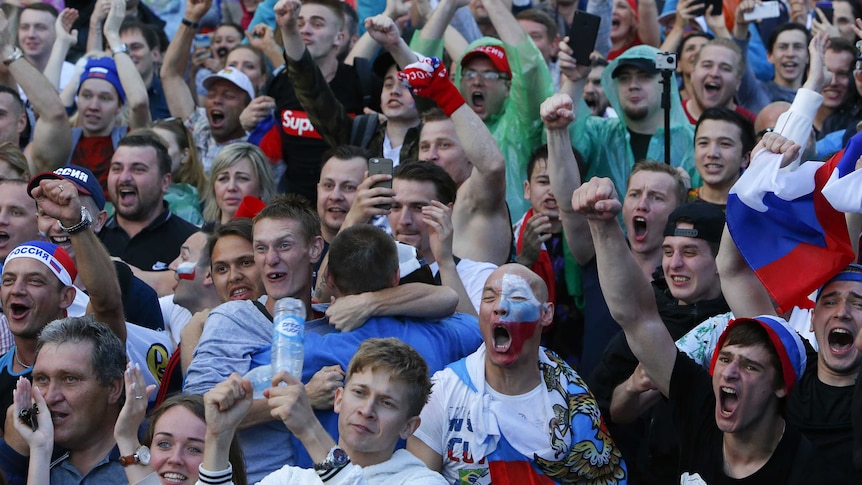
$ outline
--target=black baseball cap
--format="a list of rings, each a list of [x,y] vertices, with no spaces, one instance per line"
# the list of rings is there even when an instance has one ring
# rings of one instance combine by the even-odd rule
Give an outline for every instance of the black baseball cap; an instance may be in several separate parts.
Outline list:
[[[726,219],[723,210],[717,205],[704,202],[696,202],[678,206],[670,215],[664,231],[664,236],[677,236],[697,238],[713,243],[720,243]],[[676,227],[680,222],[692,224],[693,228],[689,229]]]
[[[623,68],[629,66],[633,67],[650,75],[654,75],[658,73],[658,70],[655,63],[655,59],[636,58],[631,58],[619,59],[618,63],[612,72],[612,78],[618,78]]]

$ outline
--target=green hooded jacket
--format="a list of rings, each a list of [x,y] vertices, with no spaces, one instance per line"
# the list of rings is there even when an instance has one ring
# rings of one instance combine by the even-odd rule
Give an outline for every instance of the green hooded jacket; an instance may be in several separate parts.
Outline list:
[[[627,50],[608,65],[602,74],[602,85],[611,106],[618,114],[620,118],[604,118],[590,115],[589,109],[583,101],[579,102],[576,121],[570,127],[571,144],[580,151],[583,156],[586,167],[585,181],[595,177],[608,177],[613,181],[621,201],[626,189],[626,181],[636,161],[630,143],[630,134],[624,121],[624,115],[620,105],[617,81],[612,78],[612,73],[623,59],[641,58],[654,62],[659,51],[652,46],[640,45]],[[689,122],[680,101],[676,80],[672,78],[670,83],[671,87],[671,165],[685,168],[691,178],[692,187],[700,187],[701,179],[695,168],[694,155],[694,128]],[[664,128],[662,124],[651,138],[647,153],[647,159],[664,162]]]
[[[506,161],[506,199],[513,222],[518,220],[530,207],[529,202],[523,198],[523,185],[526,178],[526,169],[529,158],[533,151],[542,144],[543,126],[540,116],[540,107],[542,102],[553,94],[554,90],[550,72],[542,55],[529,37],[515,46],[506,44],[496,38],[482,37],[469,45],[465,53],[485,45],[501,46],[505,51],[513,75],[508,97],[499,113],[489,118],[485,123],[499,147]],[[424,41],[415,34],[410,47],[422,54],[428,56],[442,57],[442,41]],[[459,61],[456,68],[455,77],[455,87],[460,86],[461,68]],[[463,141],[473,135],[458,133]]]

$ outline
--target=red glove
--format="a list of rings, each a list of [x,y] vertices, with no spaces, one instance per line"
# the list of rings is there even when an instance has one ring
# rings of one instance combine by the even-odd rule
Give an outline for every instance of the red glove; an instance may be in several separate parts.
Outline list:
[[[411,64],[398,74],[399,79],[410,88],[414,94],[434,100],[448,117],[465,103],[463,96],[449,79],[447,71],[439,59],[434,57],[430,57]]]

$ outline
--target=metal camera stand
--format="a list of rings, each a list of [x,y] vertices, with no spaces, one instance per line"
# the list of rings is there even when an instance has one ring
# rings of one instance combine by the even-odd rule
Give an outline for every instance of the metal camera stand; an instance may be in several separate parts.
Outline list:
[[[662,91],[661,106],[664,112],[664,160],[667,165],[671,165],[671,143],[670,122],[671,100],[671,81],[672,75],[676,67],[676,53],[658,52],[656,66],[661,71],[662,77]]]

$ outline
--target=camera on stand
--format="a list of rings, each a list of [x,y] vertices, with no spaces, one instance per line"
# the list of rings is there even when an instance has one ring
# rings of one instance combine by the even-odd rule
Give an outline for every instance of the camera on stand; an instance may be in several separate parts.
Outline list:
[[[656,60],[655,64],[657,69],[662,70],[666,70],[675,71],[677,67],[677,54],[669,52],[657,52],[656,55]]]

